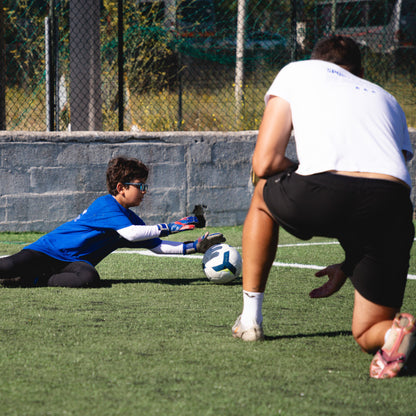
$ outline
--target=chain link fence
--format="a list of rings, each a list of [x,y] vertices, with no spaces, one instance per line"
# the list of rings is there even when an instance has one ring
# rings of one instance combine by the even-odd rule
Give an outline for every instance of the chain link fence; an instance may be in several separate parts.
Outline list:
[[[381,85],[396,96],[404,109],[410,126],[416,127],[416,0],[198,0],[48,0],[3,0],[3,7],[0,11],[0,129],[41,131],[48,130],[130,130],[134,131],[209,130],[220,131],[257,129],[263,112],[263,95],[281,67],[292,60],[307,59],[316,40],[331,33],[350,35],[362,46],[366,78]]]

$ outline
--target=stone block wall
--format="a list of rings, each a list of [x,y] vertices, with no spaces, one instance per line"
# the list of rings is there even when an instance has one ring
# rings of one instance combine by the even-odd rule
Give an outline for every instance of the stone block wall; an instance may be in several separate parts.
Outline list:
[[[250,180],[250,163],[257,135],[256,131],[239,132],[180,132],[158,133],[102,132],[0,132],[0,231],[36,231],[47,232],[66,221],[73,219],[98,197],[107,193],[105,175],[108,161],[113,157],[123,155],[140,159],[150,167],[149,191],[140,207],[134,210],[149,224],[174,220],[191,213],[196,204],[207,204],[207,226],[241,225],[247,213],[253,190]],[[296,151],[293,140],[289,143],[287,155],[296,160]],[[416,184],[416,162],[410,162],[409,167]],[[416,144],[416,131],[411,131],[412,140]]]
[[[256,138],[256,132],[226,133],[144,133],[60,132],[54,133],[0,132],[0,231],[48,231],[78,215],[96,198],[107,193],[105,175],[108,162],[112,157],[123,155],[140,159],[150,167],[149,191],[140,207],[134,210],[149,224],[174,220],[191,213],[196,204],[207,204],[207,225],[236,225],[242,223],[246,214],[252,191],[249,177],[251,156]]]

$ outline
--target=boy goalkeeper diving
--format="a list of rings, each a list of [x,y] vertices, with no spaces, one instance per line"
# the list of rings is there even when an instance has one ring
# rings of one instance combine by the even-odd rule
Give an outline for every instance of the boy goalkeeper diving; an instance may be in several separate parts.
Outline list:
[[[95,267],[102,259],[115,250],[123,247],[148,249],[157,254],[191,254],[196,252],[203,253],[211,246],[225,241],[224,235],[217,233],[211,234],[207,232],[198,239],[191,242],[168,241],[160,239],[171,234],[202,227],[205,221],[202,216],[188,216],[175,222],[148,225],[129,208],[140,206],[147,191],[148,168],[139,160],[130,158],[118,157],[109,161],[107,172],[107,186],[109,194],[98,198],[77,218],[62,225],[13,255],[0,259],[0,281],[3,285],[24,286],[42,285],[68,287],[96,287],[100,285],[100,277]]]

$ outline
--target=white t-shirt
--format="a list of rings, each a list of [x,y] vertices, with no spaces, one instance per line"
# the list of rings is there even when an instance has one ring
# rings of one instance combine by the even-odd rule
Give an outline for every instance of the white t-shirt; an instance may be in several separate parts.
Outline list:
[[[303,176],[331,170],[380,173],[390,175],[400,179],[411,186],[411,181],[402,151],[406,153],[406,161],[414,157],[410,141],[404,112],[393,96],[380,87],[356,76],[337,65],[319,60],[292,62],[280,71],[265,96],[266,105],[271,95],[281,97],[290,103],[299,165],[297,172]]]

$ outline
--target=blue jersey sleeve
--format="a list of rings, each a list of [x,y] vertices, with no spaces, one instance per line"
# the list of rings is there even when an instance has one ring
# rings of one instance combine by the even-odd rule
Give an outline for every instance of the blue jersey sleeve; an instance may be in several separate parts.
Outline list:
[[[79,261],[85,261],[91,264],[95,265],[117,248],[126,247],[133,247],[130,243],[119,235],[117,230],[133,225],[145,225],[144,221],[132,211],[121,206],[112,195],[107,195],[99,198],[91,204],[89,208],[73,220],[62,225],[25,248],[42,252],[57,259],[70,262]],[[153,248],[160,243],[159,239],[152,239],[134,243],[135,248]]]

